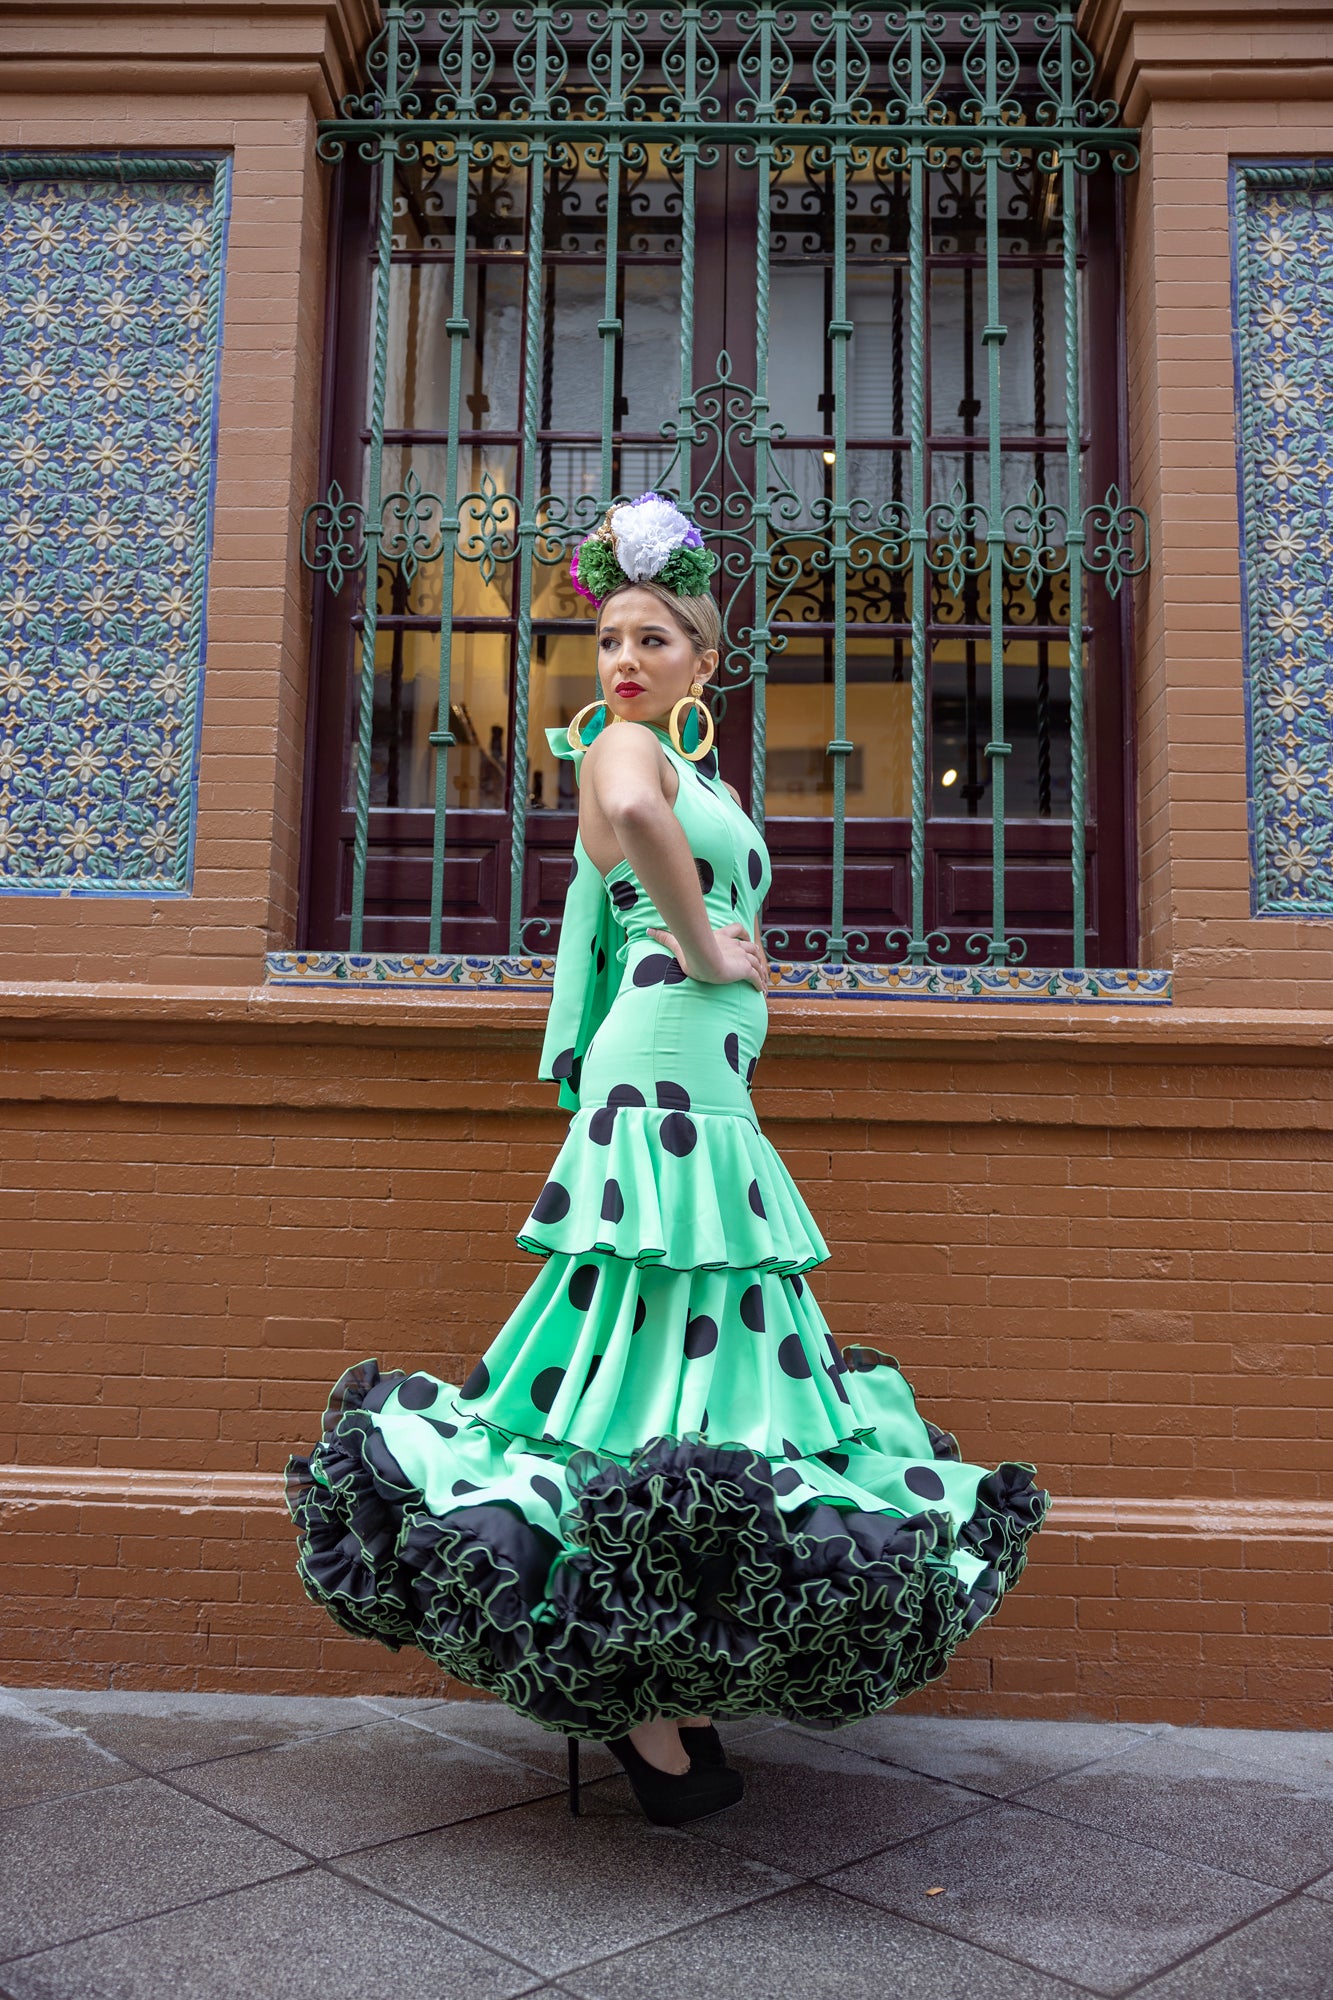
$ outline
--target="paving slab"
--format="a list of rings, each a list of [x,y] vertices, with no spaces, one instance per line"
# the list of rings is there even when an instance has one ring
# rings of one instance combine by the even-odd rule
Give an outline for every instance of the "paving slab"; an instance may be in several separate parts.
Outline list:
[[[1330,2000],[1333,1995],[1333,1908],[1298,1896],[1264,1914],[1179,1967],[1138,1990],[1134,2000]]]
[[[1276,1891],[1065,1819],[1004,1802],[832,1875],[830,1884],[1059,1976],[1072,1976],[1098,1994],[1119,1995],[1276,1901]],[[944,1892],[928,1898],[932,1886]]]
[[[1132,1725],[1030,1720],[977,1720],[892,1713],[869,1718],[833,1732],[802,1732],[844,1748],[995,1797],[1005,1797],[1065,1771],[1141,1745],[1149,1731]]]
[[[12,1809],[42,1799],[125,1781],[139,1775],[135,1769],[73,1732],[0,1694],[0,1810]]]
[[[586,1795],[581,1817],[572,1818],[563,1799],[554,1799],[342,1859],[340,1869],[550,1977],[577,1966],[783,1887],[791,1878],[683,1833],[649,1826],[609,1796],[614,1787],[598,1786]]]
[[[18,1701],[148,1771],[159,1771],[369,1725],[377,1719],[358,1699],[194,1693],[170,1694],[99,1690],[22,1692]]]
[[[74,1938],[93,1930],[175,1908],[190,1901],[280,1875],[301,1865],[301,1855],[153,1779],[141,1778],[0,1813],[0,1960]],[[0,1968],[0,1987],[9,1977]]]
[[[302,1874],[224,1895],[9,1964],[0,1976],[14,2000],[365,2000],[368,1995],[392,1995],[394,2000],[504,2000],[538,1991],[532,1974],[346,1881],[311,1868]]]
[[[1072,2000],[1078,1989],[949,1936],[813,1886],[803,1885],[723,1914],[712,1921],[563,1976],[560,1985],[581,2000],[790,2000],[982,2000]]]
[[[539,1771],[563,1785],[567,1783],[568,1756],[565,1736],[542,1729],[538,1724],[498,1703],[460,1701],[437,1704],[407,1718],[417,1726],[501,1755]],[[580,1778],[592,1781],[619,1772],[621,1767],[613,1757],[598,1744],[586,1741],[580,1748]]]
[[[291,1842],[315,1858],[325,1858],[491,1812],[553,1791],[553,1781],[512,1761],[403,1722],[386,1720],[361,1728],[179,1770],[173,1780],[197,1796]]]
[[[1255,1762],[1270,1772],[1286,1772],[1308,1782],[1318,1781],[1333,1790],[1333,1731],[1249,1730],[1167,1726],[1159,1732],[1164,1741],[1177,1741],[1247,1762]]]
[[[1024,1795],[1025,1806],[1055,1812],[1233,1874],[1284,1888],[1296,1887],[1333,1866],[1333,1771],[1300,1773],[1290,1765],[1272,1770],[1172,1737],[1158,1736],[1136,1749],[1038,1786]]]
[[[968,1793],[912,1772],[841,1749],[826,1738],[787,1728],[755,1735],[739,1744],[731,1761],[745,1776],[746,1792],[740,1804],[699,1825],[701,1837],[800,1876],[814,1875],[912,1836],[948,1820],[983,1808],[983,1801]]]

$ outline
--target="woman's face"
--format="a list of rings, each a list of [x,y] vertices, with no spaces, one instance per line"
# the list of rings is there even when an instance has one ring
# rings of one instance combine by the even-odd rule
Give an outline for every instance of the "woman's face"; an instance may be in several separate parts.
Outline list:
[[[692,680],[706,680],[717,664],[716,652],[696,653],[692,642],[658,598],[648,590],[628,589],[618,592],[607,605],[598,627],[598,669],[603,696],[612,714],[619,717],[664,725],[674,705],[688,694]]]

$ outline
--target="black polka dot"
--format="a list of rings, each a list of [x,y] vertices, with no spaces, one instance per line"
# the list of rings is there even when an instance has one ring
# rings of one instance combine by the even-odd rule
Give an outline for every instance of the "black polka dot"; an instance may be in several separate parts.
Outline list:
[[[657,1082],[656,1089],[657,1104],[660,1109],[687,1111],[690,1107],[690,1097],[688,1091],[681,1085],[672,1081]]]
[[[756,1070],[758,1057],[750,1059],[747,1065],[745,1076],[747,1087],[751,1084]]]
[[[602,1355],[595,1355],[586,1374],[581,1394],[586,1394],[599,1370],[601,1365]]]
[[[761,1332],[765,1329],[765,1316],[762,1289],[760,1285],[756,1283],[747,1288],[740,1301],[739,1314],[743,1324],[752,1331]]]
[[[831,1364],[838,1372],[846,1372],[847,1365],[838,1346],[831,1333],[825,1332],[825,1341]]]
[[[464,1399],[473,1400],[485,1394],[490,1385],[489,1372],[484,1362],[479,1362],[469,1375],[460,1392]]]
[[[457,1434],[458,1427],[454,1424],[443,1420],[429,1417],[425,1420],[433,1430],[446,1440],[454,1438]]]
[[[778,1349],[778,1362],[783,1373],[794,1379],[805,1379],[811,1376],[811,1367],[799,1335],[792,1333],[783,1338]]]
[[[554,1060],[552,1064],[552,1074],[555,1079],[563,1080],[567,1079],[572,1075],[575,1062],[575,1052],[572,1047],[562,1051]]]
[[[696,857],[695,864],[703,894],[707,895],[713,888],[715,880],[715,874],[712,866],[707,860]]]
[[[783,1452],[786,1458],[796,1460],[804,1456],[801,1450],[789,1440],[784,1437],[783,1444]]]
[[[801,1475],[788,1466],[778,1471],[773,1475],[772,1484],[775,1492],[783,1496],[795,1490],[803,1483]]]
[[[934,1469],[926,1466],[910,1466],[904,1474],[904,1483],[911,1492],[926,1500],[939,1500],[944,1498],[946,1489],[943,1481]]]
[[[766,1212],[757,1180],[752,1180],[749,1187],[748,1194],[749,1206],[756,1215],[762,1219],[766,1219]]]
[[[543,1224],[557,1222],[568,1214],[571,1204],[570,1194],[562,1184],[549,1180],[539,1195],[532,1211],[533,1220]]]
[[[730,899],[732,908],[736,910],[739,906],[739,897],[737,885],[733,881],[730,887]]]
[[[601,1218],[612,1223],[617,1223],[623,1218],[625,1211],[624,1197],[618,1181],[613,1178],[607,1180],[604,1186],[601,1207]]]
[[[799,1298],[803,1296],[805,1288],[802,1276],[798,1273],[792,1273],[789,1280],[795,1297]]]
[[[758,889],[762,876],[762,861],[759,851],[752,849],[748,855],[747,864],[747,872],[751,888]]]
[[[615,1106],[603,1106],[593,1112],[589,1122],[589,1137],[593,1143],[604,1146],[609,1144],[613,1134],[616,1111]]]
[[[698,1427],[701,1434],[706,1433],[709,1427],[710,1418],[708,1410],[706,1408],[703,1413]]]
[[[563,1505],[563,1497],[557,1484],[544,1474],[534,1474],[529,1483],[534,1493],[547,1502],[558,1514],[561,1510]]]
[[[704,756],[696,761],[695,766],[696,773],[703,779],[709,779],[716,775],[718,767],[718,755],[716,746],[712,746]]]
[[[643,1107],[647,1104],[645,1097],[639,1089],[631,1084],[616,1084],[607,1094],[607,1106],[611,1108],[626,1107]]]
[[[549,1412],[563,1383],[565,1370],[557,1365],[542,1370],[532,1383],[530,1394],[534,1406],[543,1413]]]
[[[694,1148],[697,1142],[697,1129],[693,1121],[682,1112],[671,1112],[662,1121],[659,1135],[663,1148],[674,1156],[681,1157],[687,1156]]]
[[[638,893],[634,884],[626,881],[618,881],[610,886],[609,893],[614,906],[620,911],[625,912],[633,908],[638,898]]]
[[[586,1311],[593,1299],[598,1279],[598,1269],[595,1264],[579,1265],[570,1277],[568,1288],[568,1300],[577,1310]]]
[[[739,1075],[740,1069],[740,1051],[739,1038],[735,1032],[731,1032],[726,1035],[724,1042],[724,1053],[728,1063]]]
[[[647,1314],[646,1302],[641,1295],[636,1302],[632,1330],[633,1334],[639,1332],[645,1321]]]
[[[849,1455],[836,1451],[825,1451],[817,1454],[822,1463],[826,1465],[835,1473],[842,1474],[846,1472],[850,1462]]]
[[[453,1495],[458,1496],[480,1490],[475,1483],[463,1479],[459,1479],[453,1482],[451,1490]]]
[[[684,1354],[686,1359],[701,1358],[714,1350],[718,1345],[719,1331],[716,1321],[706,1315],[701,1314],[693,1317],[687,1323],[684,1342]]]
[[[413,1374],[403,1381],[398,1387],[398,1400],[401,1407],[413,1411],[421,1411],[429,1408],[437,1399],[439,1392],[438,1385],[425,1376]]]
[[[601,946],[594,941],[595,970],[599,975],[605,971],[607,962],[605,951]]]
[[[654,953],[636,963],[631,978],[635,988],[644,988],[659,984],[682,983],[687,975],[674,957],[665,953]]]
[[[850,1397],[842,1381],[839,1370],[831,1365],[827,1365],[825,1371],[832,1387],[840,1401],[844,1403],[850,1403]]]

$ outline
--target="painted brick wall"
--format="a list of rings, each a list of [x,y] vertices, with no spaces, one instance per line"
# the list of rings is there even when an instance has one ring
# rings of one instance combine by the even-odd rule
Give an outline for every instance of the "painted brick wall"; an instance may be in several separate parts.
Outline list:
[[[814,1282],[835,1332],[895,1352],[932,1418],[955,1431],[971,1459],[1032,1458],[1059,1501],[1025,1586],[928,1699],[975,1709],[1313,1723],[1333,1696],[1333,1356],[1317,1334],[1333,1291],[1333,1080],[1290,1025],[1235,1021],[1225,1045],[1206,1016],[1141,1020],[1040,1013],[860,1009],[851,1003],[780,1003],[755,1090],[760,1116],[808,1197],[834,1254]],[[154,1019],[154,996],[104,998],[96,1021],[76,994],[58,1032],[35,1000],[1,1067],[0,1466],[11,1511],[5,1582],[25,1598],[0,1673],[41,1680],[67,1655],[84,1675],[156,1684],[160,1671],[230,1685],[435,1685],[433,1668],[349,1643],[301,1600],[273,1481],[289,1450],[312,1440],[325,1390],[346,1363],[368,1354],[461,1379],[537,1269],[512,1242],[557,1148],[565,1120],[533,1077],[540,1006],[430,1003],[218,995],[199,1003],[190,1038]]]

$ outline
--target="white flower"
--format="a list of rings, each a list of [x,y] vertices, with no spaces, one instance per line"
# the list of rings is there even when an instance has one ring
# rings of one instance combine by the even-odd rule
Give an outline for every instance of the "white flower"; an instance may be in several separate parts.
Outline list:
[[[140,845],[148,851],[152,859],[161,864],[171,859],[175,848],[175,831],[166,821],[159,819],[153,828],[146,830],[140,837]]]
[[[86,743],[67,760],[67,767],[75,778],[85,783],[96,777],[106,768],[107,760],[105,754],[98,750],[90,743]]]
[[[616,508],[610,516],[610,526],[615,538],[616,556],[628,579],[633,582],[649,581],[659,574],[670,556],[691,537],[692,525],[673,503],[651,496],[646,496],[637,502]]]
[[[1295,837],[1291,837],[1274,847],[1273,856],[1275,867],[1295,886],[1301,886],[1306,878],[1314,873],[1318,865],[1317,857],[1310,847]]]
[[[101,833],[90,825],[85,817],[79,817],[72,825],[61,832],[60,843],[74,860],[85,861],[101,843]]]
[[[1275,790],[1291,803],[1299,803],[1304,793],[1314,782],[1312,775],[1304,769],[1298,758],[1289,754],[1279,766],[1275,766],[1270,772],[1270,782]]]
[[[159,599],[156,608],[160,616],[164,617],[172,626],[177,626],[189,619],[193,609],[191,592],[178,584]]]

